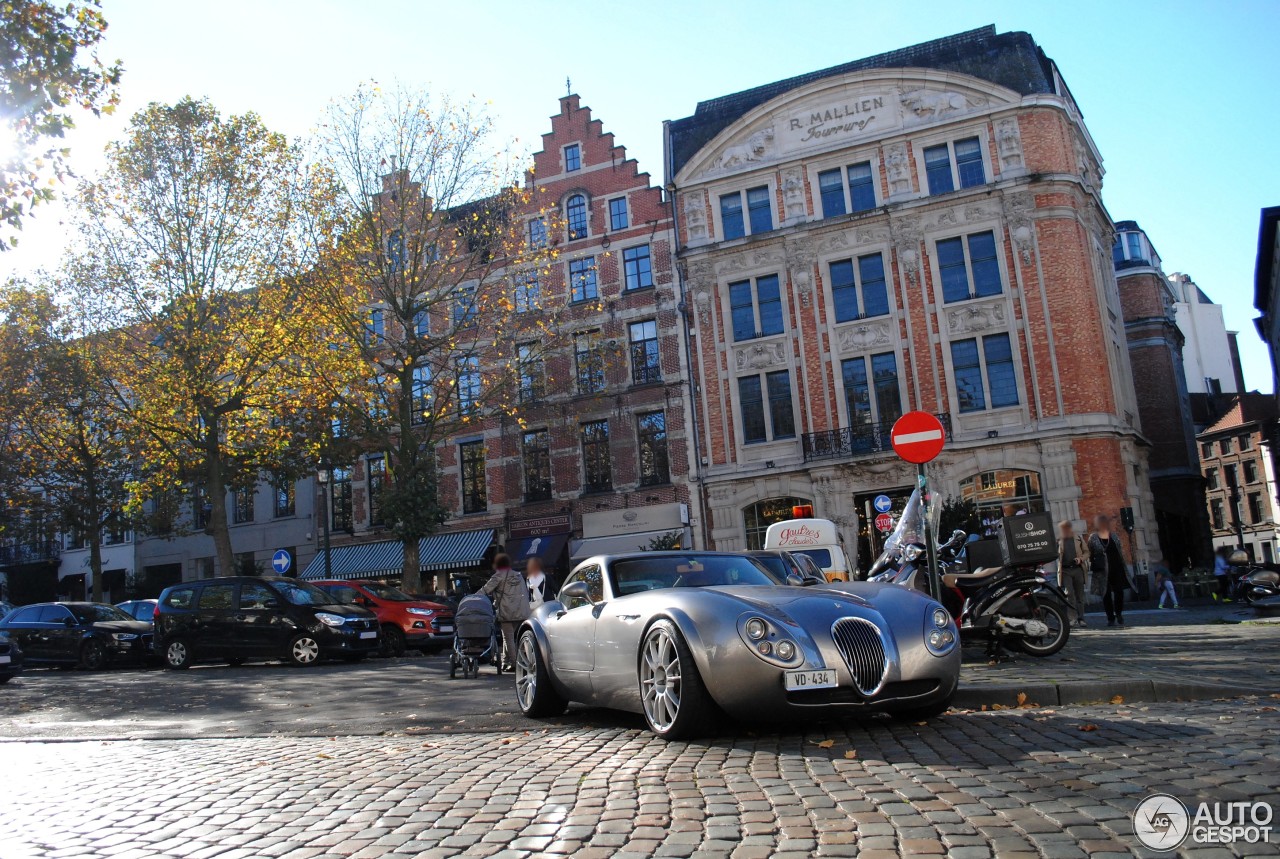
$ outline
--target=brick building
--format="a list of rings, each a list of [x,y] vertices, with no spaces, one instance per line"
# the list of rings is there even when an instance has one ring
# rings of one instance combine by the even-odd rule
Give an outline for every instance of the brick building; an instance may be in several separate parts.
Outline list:
[[[1184,358],[1185,336],[1178,323],[1178,296],[1172,288],[1175,282],[1164,275],[1161,260],[1145,232],[1133,221],[1118,221],[1113,254],[1131,365],[1134,373],[1137,402],[1142,433],[1149,443],[1149,474],[1160,550],[1172,569],[1209,565],[1211,552],[1203,480],[1200,472]]]
[[[663,194],[573,94],[562,98],[526,178],[537,208],[526,213],[528,242],[555,247],[557,261],[526,287],[537,291],[539,307],[557,307],[565,344],[521,365],[516,414],[494,413],[439,445],[440,499],[452,513],[438,533],[421,541],[420,558],[425,573],[479,574],[498,547],[514,554],[518,565],[534,554],[562,575],[573,558],[602,550],[643,548],[656,538],[690,546],[685,355],[680,338],[670,213]],[[335,568],[342,574],[396,575],[403,556],[375,515],[381,458],[372,455],[336,471],[327,491],[335,536]],[[303,575],[319,577],[320,556]],[[555,210],[554,224],[540,213]],[[440,575],[435,587],[448,586]]]
[[[1271,395],[1247,393],[1238,397],[1224,416],[1198,437],[1201,464],[1207,487],[1208,506],[1214,547],[1243,547],[1255,561],[1275,563],[1280,555],[1280,512],[1277,508],[1277,487],[1274,466],[1274,448],[1280,438],[1276,403]]]
[[[717,549],[756,546],[769,522],[788,514],[793,501],[814,502],[816,515],[835,519],[863,567],[880,542],[871,529],[871,498],[881,491],[901,500],[914,483],[914,472],[888,450],[887,429],[903,410],[939,413],[950,426],[950,443],[932,471],[942,493],[978,503],[983,523],[1022,510],[1044,509],[1080,525],[1095,513],[1134,509],[1138,561],[1157,551],[1143,440],[1111,254],[1113,227],[1101,201],[1101,160],[1060,71],[1028,35],[987,27],[699,103],[694,115],[665,124],[668,188],[675,196],[682,269],[687,279],[700,430],[698,465],[709,508],[708,538]]]

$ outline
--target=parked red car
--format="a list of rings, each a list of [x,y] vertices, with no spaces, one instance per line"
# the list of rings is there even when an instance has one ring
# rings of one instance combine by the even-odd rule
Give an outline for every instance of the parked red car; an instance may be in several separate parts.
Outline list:
[[[309,583],[332,594],[336,603],[362,606],[374,612],[380,624],[382,651],[385,656],[402,656],[409,647],[428,653],[437,652],[449,646],[453,638],[453,615],[451,609],[443,605],[413,598],[394,587],[379,582],[358,580],[352,581],[326,580]]]

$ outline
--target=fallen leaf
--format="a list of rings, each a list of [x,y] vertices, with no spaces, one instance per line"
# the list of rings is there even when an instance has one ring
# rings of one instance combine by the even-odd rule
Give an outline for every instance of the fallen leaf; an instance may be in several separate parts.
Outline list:
[[[1027,696],[1025,692],[1019,692],[1016,697],[1017,703],[1019,705],[1025,704],[1027,700]]]
[[[1095,724],[1089,723],[1078,726],[1078,730],[1085,732],[1094,732],[1098,730],[1098,726]]]
[[[1114,705],[1124,704],[1124,696],[1117,694],[1110,699],[1110,703]]]
[[[825,749],[834,747],[834,740],[826,739],[827,740],[817,741],[812,744]]]
[[[980,708],[980,710],[984,712],[988,710],[988,705],[984,704],[982,704]]]
[[[926,721],[921,721],[914,723],[916,727],[917,726],[927,726],[928,722]]]
[[[851,749],[844,752],[844,759],[857,759],[857,751]]]
[[[322,759],[332,759],[332,756],[324,753],[319,753],[317,756]]]

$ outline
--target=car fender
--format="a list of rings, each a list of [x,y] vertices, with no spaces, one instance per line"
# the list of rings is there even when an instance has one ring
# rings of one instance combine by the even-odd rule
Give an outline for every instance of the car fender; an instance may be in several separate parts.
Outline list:
[[[551,664],[550,643],[544,628],[536,616],[524,620],[517,628],[516,635],[517,645],[525,630],[532,631],[543,663],[547,668],[547,673],[552,685],[556,692],[566,699],[575,700],[568,689],[550,668]]]

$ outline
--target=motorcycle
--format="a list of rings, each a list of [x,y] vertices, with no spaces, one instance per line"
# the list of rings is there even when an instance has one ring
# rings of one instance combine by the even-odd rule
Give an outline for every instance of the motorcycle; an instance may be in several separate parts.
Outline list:
[[[923,535],[927,526],[936,533],[936,523],[926,523],[918,489],[909,500],[900,519],[885,543],[885,551],[868,572],[869,580],[909,587],[929,593],[932,577],[938,575],[942,602],[955,619],[963,640],[986,642],[989,659],[998,660],[1006,641],[1029,656],[1046,657],[1058,652],[1066,645],[1070,634],[1068,599],[1058,587],[1043,578],[1035,567],[991,567],[970,572],[966,563],[967,534],[959,529],[937,548],[938,571],[928,570]]]
[[[1253,564],[1245,551],[1237,550],[1231,554],[1228,560],[1233,569],[1234,584],[1233,591],[1235,599],[1262,611],[1280,608],[1280,573],[1271,567]]]

